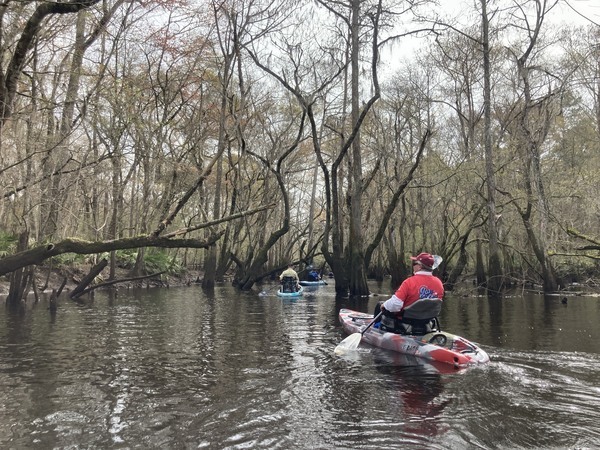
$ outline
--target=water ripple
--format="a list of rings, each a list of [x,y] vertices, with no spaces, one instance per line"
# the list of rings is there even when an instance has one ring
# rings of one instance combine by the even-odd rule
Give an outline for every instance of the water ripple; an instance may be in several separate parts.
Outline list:
[[[541,298],[536,301],[509,299],[502,303],[465,298],[450,300],[442,313],[445,326],[480,343],[493,359],[489,365],[458,370],[363,345],[340,358],[332,350],[345,337],[337,321],[337,312],[348,300],[337,299],[328,285],[301,299],[285,302],[275,296],[257,296],[219,287],[212,295],[196,289],[143,291],[108,299],[99,294],[85,307],[66,301],[52,320],[44,307],[31,308],[23,316],[0,311],[0,387],[5,395],[0,405],[0,446],[4,448],[253,448],[275,449],[306,448],[373,449],[377,448],[430,449],[478,448],[597,448],[600,444],[600,356],[589,341],[599,336],[596,325],[586,325],[597,310],[597,302],[583,300],[570,303],[555,326],[556,305]],[[372,311],[372,298],[350,307]],[[572,336],[563,329],[578,330]]]

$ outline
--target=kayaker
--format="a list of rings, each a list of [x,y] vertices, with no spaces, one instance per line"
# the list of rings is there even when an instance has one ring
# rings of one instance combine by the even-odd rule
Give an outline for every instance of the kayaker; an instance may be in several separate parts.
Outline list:
[[[321,278],[319,273],[316,269],[312,268],[308,273],[308,281],[319,281]]]
[[[413,276],[406,278],[392,296],[384,302],[380,302],[376,305],[374,313],[376,317],[382,309],[384,313],[382,314],[401,322],[403,310],[418,300],[426,298],[437,298],[442,299],[444,294],[444,289],[442,281],[437,277],[433,275],[434,257],[428,253],[420,253],[419,255],[409,257],[412,261],[413,271]]]
[[[300,285],[299,284],[299,278],[297,272],[293,269],[293,265],[292,264],[288,264],[287,269],[283,271],[280,275],[280,280],[284,285],[284,280],[289,280],[293,282],[295,286],[295,291],[298,291]]]

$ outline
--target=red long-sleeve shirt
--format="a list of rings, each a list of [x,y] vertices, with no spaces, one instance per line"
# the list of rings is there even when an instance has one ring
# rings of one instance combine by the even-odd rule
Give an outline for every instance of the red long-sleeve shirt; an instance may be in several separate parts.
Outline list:
[[[419,299],[428,298],[438,298],[442,299],[444,294],[444,288],[441,280],[430,272],[426,271],[419,271],[412,276],[404,280],[391,298],[384,302],[383,307],[390,312],[399,312]]]

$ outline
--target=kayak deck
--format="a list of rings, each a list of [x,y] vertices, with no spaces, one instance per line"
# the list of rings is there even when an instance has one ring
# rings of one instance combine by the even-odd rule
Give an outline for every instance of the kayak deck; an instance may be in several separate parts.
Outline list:
[[[487,353],[475,344],[462,337],[443,331],[432,332],[421,336],[404,335],[383,331],[372,326],[362,336],[362,341],[371,345],[409,355],[453,365],[455,367],[464,367],[476,364],[483,364],[489,362],[489,357]],[[347,309],[340,309],[339,318],[345,332],[349,334],[360,333],[374,319],[371,315]]]

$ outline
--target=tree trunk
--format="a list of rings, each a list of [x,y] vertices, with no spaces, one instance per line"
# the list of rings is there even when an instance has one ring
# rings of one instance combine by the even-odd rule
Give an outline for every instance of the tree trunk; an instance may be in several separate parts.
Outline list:
[[[19,267],[11,273],[10,280],[9,293],[7,299],[7,303],[14,306],[21,302],[25,288],[27,284],[27,273],[26,266],[24,265]],[[28,244],[29,232],[25,229],[19,236],[17,247],[17,252],[26,251]]]
[[[205,254],[204,269],[204,274],[202,282],[202,287],[205,289],[214,289],[216,277],[217,263],[217,245],[208,248]],[[220,216],[221,206],[220,202],[221,194],[221,181],[223,169],[223,163],[221,158],[217,163],[216,177],[216,181],[213,206],[213,219],[216,220]],[[223,145],[225,144],[220,142],[219,145]]]
[[[90,271],[81,281],[71,293],[69,298],[73,299],[79,297],[89,284],[93,282],[96,277],[101,273],[108,264],[108,260],[103,258],[100,262],[90,269]]]
[[[446,280],[444,280],[445,289],[449,291],[453,290],[454,287],[458,280],[460,276],[463,272],[467,264],[468,260],[468,255],[466,249],[467,240],[468,234],[461,239],[461,242],[458,259],[453,267]]]
[[[41,3],[38,5],[26,22],[16,44],[10,61],[6,66],[6,72],[0,75],[2,82],[0,85],[0,131],[1,131],[7,119],[11,117],[18,85],[30,50],[39,34],[43,32],[42,24],[49,23],[48,17],[57,14],[70,14],[79,12],[96,4],[100,0],[84,0],[77,2],[63,2]]]
[[[364,264],[362,218],[363,210],[362,206],[363,192],[361,143],[360,130],[358,130],[352,143],[351,162],[351,171],[349,175],[352,180],[351,187],[350,224],[348,245],[349,267],[349,278],[350,282],[349,289],[351,295],[359,296],[368,295],[369,292]],[[351,0],[352,14],[351,37],[352,42],[351,49],[351,124],[358,124],[359,114],[359,34],[360,0]]]
[[[228,81],[230,78],[229,70],[231,59],[230,55],[226,55],[225,61],[224,72],[221,76],[222,89],[221,96],[221,102],[219,120],[218,142],[219,152],[222,155],[227,145],[226,123],[227,115],[227,105]],[[201,286],[205,289],[213,289],[215,285],[217,266],[217,250],[216,246],[208,249],[205,256],[204,267],[204,274]],[[221,157],[216,165],[216,172],[215,189],[213,205],[213,220],[219,217],[221,209],[221,194],[223,171],[223,161]]]
[[[476,283],[477,287],[486,287],[486,282],[487,284],[485,269],[484,260],[482,252],[482,245],[480,240],[478,238],[476,248],[476,259],[475,263]]]
[[[115,250],[148,247],[175,248],[206,248],[215,243],[221,237],[222,233],[211,236],[210,240],[202,241],[195,239],[175,239],[171,237],[139,236],[101,242],[92,242],[75,239],[66,239],[53,244],[42,245],[28,250],[24,250],[0,259],[0,276],[33,264],[40,264],[51,257],[66,253],[87,254],[94,254],[108,252]]]
[[[319,169],[316,164],[313,170],[313,176],[311,196],[309,212],[309,219],[308,242],[308,248],[311,249],[314,247],[314,238],[315,230],[314,232],[315,225],[314,220],[315,216],[316,202],[316,196],[318,177]]]
[[[491,118],[491,80],[490,57],[489,28],[489,19],[487,13],[487,4],[488,0],[480,0],[482,8],[482,38],[484,69],[484,127],[485,165],[487,192],[488,220],[488,272],[489,278],[486,284],[488,291],[488,296],[493,297],[499,295],[504,282],[498,239],[498,233],[496,225],[496,187],[494,163],[494,155],[492,149]]]
[[[528,238],[541,269],[541,274],[544,292],[548,293],[555,292],[558,288],[559,282],[551,262],[546,253],[546,236],[550,213],[542,176],[541,163],[541,148],[547,137],[552,123],[556,116],[560,113],[560,109],[554,105],[554,97],[563,92],[561,88],[553,89],[551,84],[548,85],[548,93],[543,96],[532,93],[531,80],[532,72],[538,70],[535,66],[531,67],[528,61],[536,45],[546,11],[545,3],[543,8],[537,8],[535,21],[526,22],[533,25],[528,30],[529,43],[520,57],[515,60],[523,91],[523,98],[519,101],[520,108],[517,135],[519,146],[524,149],[524,168],[521,172],[523,175],[526,194],[526,206],[521,208],[517,207],[523,221]],[[538,228],[536,232],[532,218],[533,206],[537,205]]]
[[[398,250],[396,250],[395,227],[390,227],[388,238],[383,241],[387,250],[388,258],[388,266],[391,272],[390,287],[391,291],[395,291],[399,286],[409,275],[409,271],[410,269],[405,260],[405,246],[403,233],[398,233],[399,239]],[[402,230],[404,225],[403,220],[399,225],[398,229]],[[402,216],[404,219],[404,214]]]

